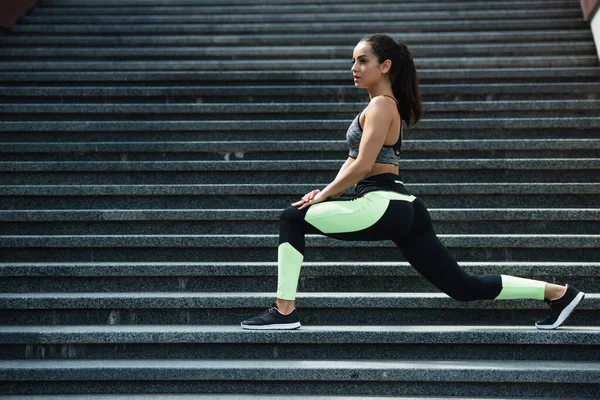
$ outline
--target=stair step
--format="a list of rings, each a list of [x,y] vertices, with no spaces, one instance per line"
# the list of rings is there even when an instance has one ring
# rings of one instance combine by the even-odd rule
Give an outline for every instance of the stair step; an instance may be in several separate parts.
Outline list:
[[[53,209],[59,210],[70,209],[162,209],[166,208],[181,209],[224,208],[228,209],[267,208],[275,208],[279,209],[298,200],[299,197],[316,188],[326,186],[325,182],[308,184],[222,184],[198,185],[0,185],[0,208],[4,210]],[[474,184],[460,183],[446,184],[442,183],[414,184],[406,183],[408,190],[423,200],[429,208],[559,208],[563,207],[578,208],[598,208],[597,196],[600,191],[600,185],[593,183],[514,183]]]
[[[282,209],[252,210],[201,209],[187,210],[162,209],[155,210],[0,210],[0,229],[4,235],[120,235],[143,235],[150,234],[175,235],[193,232],[201,232],[205,234],[261,234],[277,232]],[[437,234],[599,234],[600,209],[566,209],[484,209],[429,209]]]
[[[364,11],[364,5],[350,2],[336,4],[324,2],[307,4],[300,1],[295,4],[279,2],[276,9],[266,1],[259,4],[246,3],[213,5],[186,3],[170,3],[144,2],[145,7],[132,7],[136,3],[123,2],[109,5],[96,3],[90,6],[78,4],[67,5],[53,4],[44,4],[34,9],[34,15],[72,15],[76,12],[80,15],[106,15],[119,14],[123,15],[154,14],[168,15],[173,14],[185,14],[192,15],[201,13],[208,14],[222,14],[225,9],[228,15],[281,12],[286,13],[309,13],[354,12],[359,13]],[[411,2],[370,4],[368,9],[372,12],[425,11],[478,10],[489,10],[524,9],[531,10],[540,9],[544,10],[553,9],[573,9],[580,10],[575,2],[566,0],[558,1],[496,1],[492,3],[478,1],[446,2],[432,1],[425,3],[421,2],[415,3]]]
[[[0,293],[0,308],[5,310],[18,309],[22,310],[47,309],[190,309],[206,308],[225,311],[235,308],[263,308],[274,301],[274,293],[248,292],[115,292],[70,293]],[[539,310],[548,308],[543,301],[525,299],[502,301],[491,301],[483,300],[464,302],[459,302],[442,293],[392,293],[350,292],[315,293],[299,292],[296,299],[298,306],[304,309],[316,308],[325,309],[376,309],[383,308],[406,309],[460,309],[464,311],[473,309],[500,310],[532,309]],[[577,310],[589,310],[600,313],[600,293],[586,293],[584,301],[578,306]]]
[[[0,236],[0,249],[12,249],[0,255],[0,262],[53,262],[78,261],[129,262],[139,260],[172,261],[182,262],[195,260],[205,262],[222,259],[226,252],[229,261],[274,260],[277,256],[277,235],[91,235],[26,235]],[[560,235],[471,234],[467,235],[449,234],[440,234],[439,237],[456,259],[467,261],[503,261],[507,259],[518,261],[559,261],[588,262],[599,258],[600,236],[580,234]],[[305,256],[306,261],[344,260],[365,261],[394,261],[403,259],[401,253],[390,241],[364,242],[342,241],[316,235],[307,237],[308,252]]]
[[[20,82],[31,83],[41,82],[56,85],[60,82],[79,82],[86,84],[93,82],[101,83],[116,82],[126,85],[134,85],[139,82],[154,82],[160,85],[170,82],[190,84],[196,82],[211,84],[218,82],[239,82],[247,85],[250,82],[275,82],[279,81],[292,82],[299,81],[313,84],[324,82],[328,84],[339,82],[348,83],[349,75],[347,71],[332,70],[296,71],[233,71],[205,71],[201,73],[181,71],[162,72],[158,71],[154,72],[150,71],[138,72],[124,71],[118,74],[98,71],[94,72],[33,72],[29,73],[15,72],[0,72],[0,82],[14,86]],[[495,83],[502,80],[534,79],[541,82],[549,82],[554,78],[563,83],[569,79],[596,80],[600,75],[599,68],[581,66],[548,68],[544,67],[524,68],[436,69],[421,69],[419,75],[420,84],[427,86],[433,80],[443,80],[449,83],[457,83],[463,81],[487,79]],[[571,110],[570,104],[593,106],[598,100],[542,101],[533,99],[529,101],[511,102],[437,102],[425,101],[424,105],[427,110],[435,111],[435,106],[444,105],[460,111],[463,104],[468,107],[476,105],[485,109],[505,107],[515,110],[552,106],[556,107],[557,102]],[[311,107],[322,106],[326,109],[345,110],[364,107],[364,103],[325,103],[313,104],[291,102],[272,104],[277,107],[285,107],[290,110],[305,109]],[[162,106],[163,110],[195,108],[199,110],[226,106],[251,110],[256,107],[262,112],[266,105],[256,104],[241,105],[237,104],[220,105],[216,104],[160,104],[151,107]],[[77,104],[56,104],[52,107],[73,108],[82,106]],[[17,107],[32,107],[26,104],[16,104],[8,106]],[[115,107],[110,104],[102,104],[94,107]],[[121,107],[141,107],[141,105],[129,104]],[[51,105],[39,105],[46,108]]]
[[[275,299],[274,283],[269,292],[198,292],[194,291],[162,292],[114,292],[18,293],[0,293],[0,325],[152,325],[158,322],[162,325],[237,325],[242,321],[264,311]],[[299,291],[296,298],[296,304],[303,326],[318,325],[488,325],[492,326],[525,325],[534,326],[535,322],[547,315],[547,304],[538,300],[476,301],[459,302],[439,292],[307,292]],[[600,308],[600,294],[586,292],[585,299],[569,319],[567,327],[597,326]]]
[[[249,220],[254,221],[278,221],[282,209],[248,209],[242,210],[208,209],[179,210],[173,209],[141,210],[124,210],[111,209],[103,210],[0,210],[0,221],[15,221],[26,222],[45,221],[132,221],[136,220],[145,221],[199,220],[216,221]],[[567,220],[582,221],[600,221],[600,209],[572,209],[563,208],[559,209],[428,209],[433,221],[478,221],[483,220],[487,222],[494,221],[563,221]]]
[[[54,185],[127,184],[131,182],[138,184],[209,184],[213,182],[223,182],[260,185],[265,182],[307,183],[317,181],[332,181],[342,162],[338,161],[321,160],[315,165],[315,160],[249,161],[238,160],[226,161],[89,161],[33,162],[14,161],[0,163],[0,171],[4,172],[0,181],[3,185],[17,185],[25,182],[30,185]],[[435,183],[447,181],[475,183],[509,182],[590,183],[599,181],[597,170],[600,165],[600,160],[570,158],[566,159],[535,159],[423,160],[404,160],[401,164],[403,180]]]
[[[538,10],[534,13],[529,10],[455,10],[451,12],[444,10],[427,10],[401,11],[389,10],[385,12],[370,11],[369,13],[359,12],[328,11],[322,10],[316,13],[312,12],[283,12],[272,7],[270,11],[256,12],[240,14],[229,14],[222,9],[219,11],[196,13],[186,10],[178,14],[161,15],[159,11],[152,15],[129,15],[121,13],[116,15],[107,16],[99,15],[35,15],[24,15],[19,22],[30,26],[40,24],[50,25],[55,24],[71,25],[84,24],[94,25],[99,24],[209,24],[236,24],[305,23],[309,20],[311,24],[319,23],[347,23],[353,21],[360,23],[368,21],[379,22],[383,20],[394,21],[424,21],[428,23],[469,20],[504,21],[514,19],[529,19],[530,21],[555,19],[560,20],[573,20],[582,17],[581,10],[570,8],[549,8]]]
[[[175,277],[186,276],[224,276],[229,277],[276,276],[277,262],[214,262],[137,262],[121,263],[91,262],[79,263],[75,262],[59,263],[0,263],[0,277],[25,277],[46,276],[68,277],[135,276],[139,277],[150,276],[162,277],[169,276]],[[533,277],[549,275],[559,276],[563,274],[574,277],[599,276],[600,262],[502,262],[458,262],[470,274],[481,275],[494,271],[499,274],[516,275],[527,275]],[[406,262],[304,262],[302,268],[302,277],[347,276],[371,275],[375,276],[421,276]]]
[[[348,120],[289,120],[255,121],[251,120],[235,121],[112,121],[46,121],[0,122],[0,132],[63,131],[91,131],[95,132],[132,131],[196,131],[200,132],[209,131],[264,131],[268,130],[283,131],[296,131],[317,130],[337,131],[340,137],[349,124]],[[434,129],[520,129],[587,128],[600,128],[600,117],[580,117],[578,118],[489,118],[465,119],[443,118],[420,121],[411,131]]]
[[[77,0],[45,0],[40,7],[76,7],[79,9],[84,9],[94,7],[106,7],[115,8],[133,6],[184,6],[188,7],[197,5],[197,2],[192,0],[96,0],[92,0],[82,3]],[[207,6],[229,7],[242,6],[246,7],[257,4],[253,0],[203,0],[202,5]],[[298,5],[314,5],[314,0],[261,0],[260,4],[265,6]],[[356,3],[363,4],[362,0],[323,0],[319,2],[319,7],[330,5],[330,6]],[[438,0],[430,2],[437,6],[450,4],[465,5],[465,0]],[[573,1],[563,0],[547,0],[543,4],[566,6],[573,3]],[[416,0],[405,0],[400,4],[407,6],[422,7],[424,2]],[[512,0],[510,1],[498,1],[499,4],[518,4],[522,2]],[[470,1],[467,4],[482,4],[480,0],[475,2]],[[535,3],[535,1],[525,3]]]
[[[306,344],[310,343],[317,344],[454,344],[534,345],[538,344],[600,346],[600,327],[578,327],[574,329],[563,328],[555,331],[544,331],[528,326],[350,326],[304,326],[296,331],[269,331],[251,332],[244,330],[238,325],[204,325],[200,326],[178,325],[116,325],[94,326],[78,325],[66,326],[0,326],[0,344],[40,344],[83,343],[88,344],[123,343],[199,343]]]
[[[307,32],[297,33],[264,34],[258,33],[253,34],[231,35],[159,35],[145,36],[139,35],[135,36],[121,35],[83,36],[75,34],[62,36],[58,35],[30,35],[26,36],[6,35],[2,37],[2,43],[6,45],[17,45],[21,47],[47,45],[79,45],[83,42],[89,45],[119,46],[128,45],[199,45],[207,46],[218,45],[287,45],[291,44],[300,45],[345,45],[352,46],[356,44],[356,38],[345,33],[330,33],[326,36]],[[585,40],[593,42],[593,36],[588,27],[578,30],[574,29],[564,30],[537,30],[528,31],[526,37],[520,32],[503,31],[493,32],[404,32],[400,34],[390,34],[395,39],[404,42],[411,46],[420,44],[501,43],[527,43],[543,41],[550,42],[577,41]],[[79,7],[76,13],[83,13],[88,9]],[[116,6],[106,9],[110,12],[120,9]],[[485,3],[487,7],[493,7],[497,2]],[[529,9],[531,2],[525,2]],[[336,7],[344,6],[339,3]],[[374,8],[377,4],[370,4]],[[392,6],[385,3],[385,7]],[[62,10],[57,8],[48,10]],[[360,4],[362,10],[365,6]]]
[[[107,24],[95,25],[85,23],[81,24],[16,24],[11,29],[11,33],[20,34],[44,33],[51,34],[97,34],[108,35],[117,33],[124,34],[208,34],[215,35],[219,34],[266,33],[303,33],[307,32],[332,33],[340,33],[344,32],[355,36],[357,41],[362,36],[356,32],[372,32],[383,31],[392,33],[407,32],[427,32],[514,31],[521,31],[551,29],[589,29],[589,23],[585,22],[580,13],[573,13],[573,17],[557,18],[520,18],[498,19],[422,20],[394,20],[393,24],[381,19],[374,21],[360,22],[288,22],[284,24],[276,22],[268,23],[254,23],[242,24],[238,23],[200,24],[196,23],[182,24],[162,24],[158,23],[148,24]],[[526,12],[528,17],[535,16],[530,12]]]
[[[500,383],[509,381],[530,384],[540,383],[551,384],[565,383],[598,384],[600,380],[600,367],[597,363],[566,361],[546,362],[542,364],[532,361],[454,361],[450,362],[412,361],[365,361],[355,360],[351,365],[343,361],[326,361],[312,360],[308,365],[300,360],[174,360],[42,360],[28,361],[0,361],[0,369],[4,379],[17,381],[58,380],[80,381],[93,379],[112,380],[168,380],[175,376],[182,380],[257,380],[280,381],[296,380],[316,382],[372,381],[409,381],[452,382],[459,380],[464,384],[468,382],[481,382]]]
[[[131,162],[148,161],[186,161],[209,160],[217,161],[266,160],[309,160],[344,159],[347,155],[347,144],[342,140],[284,141],[245,141],[134,142],[8,142],[0,143],[0,161],[21,162],[29,161],[34,162],[61,161],[111,162],[126,160]],[[402,148],[402,169],[409,165],[408,160],[418,160],[426,156],[429,160],[442,159],[448,160],[461,159],[527,159],[532,161],[539,159],[595,159],[599,157],[600,139],[590,139],[472,140],[464,140],[404,140]]]
[[[0,93],[4,98],[4,103],[19,101],[36,101],[46,102],[58,99],[76,99],[81,102],[88,101],[96,101],[110,98],[111,102],[130,102],[134,99],[155,102],[164,100],[181,102],[187,99],[193,102],[209,102],[216,103],[231,102],[246,103],[251,101],[260,102],[281,102],[283,98],[294,97],[296,101],[312,102],[321,101],[325,98],[336,100],[346,99],[354,101],[364,101],[364,94],[349,86],[325,85],[312,87],[302,85],[294,86],[290,85],[282,86],[241,86],[232,91],[230,87],[208,86],[182,87],[177,86],[131,87],[96,87],[92,86],[80,87],[0,87]],[[464,100],[481,100],[485,98],[492,100],[521,100],[533,97],[539,100],[549,98],[571,100],[582,99],[596,95],[600,90],[600,82],[592,82],[584,83],[573,82],[569,83],[524,83],[429,85],[421,85],[422,95],[429,95],[430,99],[446,101],[450,98]],[[11,122],[3,122],[3,130],[27,129],[23,124],[19,125]],[[525,128],[530,127],[528,123],[514,118],[516,128],[523,124]],[[577,127],[582,127],[575,118],[564,119]],[[419,123],[418,128],[437,122],[433,120]],[[51,126],[61,126],[65,123],[47,122]],[[250,129],[251,124],[244,120],[245,129]],[[581,118],[581,125],[587,120],[595,120],[592,118]],[[181,129],[176,122],[170,122],[171,126]],[[347,129],[348,121],[344,120],[343,124]],[[94,122],[90,120],[89,125],[94,127]],[[202,124],[198,129],[208,128]],[[335,129],[342,128],[334,123]],[[569,127],[567,122],[561,126]],[[557,124],[563,119],[556,119]],[[488,129],[496,126],[487,125]]]
[[[31,264],[0,263],[0,292],[11,293],[60,292],[102,292],[145,291],[178,292],[183,290],[187,292],[228,291],[271,291],[277,284],[277,264],[272,262],[184,263],[75,263],[53,264],[35,262]],[[341,290],[353,292],[440,292],[413,269],[407,262],[319,262],[304,262],[298,287],[301,292],[333,292]],[[471,275],[484,275],[493,272],[499,274],[517,276],[546,281],[568,283],[587,292],[600,292],[600,284],[593,277],[599,274],[598,263],[550,262],[546,263],[524,262],[459,262],[462,268]]]
[[[257,332],[243,330],[239,325],[136,325],[100,326],[94,325],[48,326],[0,326],[0,343],[10,346],[16,359],[26,360],[125,359],[135,352],[135,359],[163,359],[167,350],[169,359],[253,359],[257,358],[287,360],[298,359],[313,360],[326,358],[341,360],[404,360],[411,359],[446,360],[451,356],[453,360],[492,359],[499,361],[534,360],[541,362],[567,360],[595,362],[600,352],[600,330],[596,327],[563,328],[551,332],[538,330],[532,326],[372,326],[305,326],[295,331],[273,331]]]
[[[353,117],[365,107],[366,103],[307,103],[256,103],[242,104],[238,103],[172,104],[84,104],[68,103],[38,104],[16,103],[0,104],[0,112],[9,114],[20,113],[28,114],[37,113],[64,114],[94,114],[98,113],[113,114],[151,114],[188,114],[192,115],[203,114],[210,116],[217,114],[277,115],[278,120],[285,120],[286,116],[295,114],[299,116],[307,117],[311,114],[319,115],[325,113],[330,114],[340,113]],[[513,113],[519,111],[575,111],[580,112],[588,110],[596,111],[600,106],[600,100],[550,100],[548,101],[495,101],[481,102],[477,101],[451,102],[424,102],[423,107],[429,121],[431,113],[446,113],[459,114],[463,112],[508,112]],[[486,120],[504,120],[508,118],[486,118]],[[486,142],[494,143],[494,139],[487,139]],[[522,144],[529,141],[523,139]]]
[[[11,71],[44,71],[48,72],[57,71],[200,71],[229,71],[242,70],[246,71],[269,70],[343,70],[349,62],[343,61],[314,59],[310,61],[300,60],[245,60],[241,61],[227,60],[203,61],[199,64],[197,60],[184,60],[174,61],[152,60],[128,61],[124,60],[102,61],[38,61],[34,60],[22,61],[8,61],[0,64],[0,71],[4,72]],[[415,64],[418,70],[425,69],[453,69],[457,68],[468,69],[495,68],[557,68],[594,67],[598,65],[598,55],[582,55],[576,56],[486,57],[442,58],[416,59]],[[426,84],[420,88],[426,91],[421,94],[430,94]],[[448,91],[453,92],[458,89],[452,86]],[[333,88],[329,88],[328,93],[336,92]],[[539,100],[539,97],[531,100]]]
[[[189,234],[185,235],[72,235],[0,236],[0,247],[139,247],[155,246],[166,247],[230,247],[277,247],[277,235],[268,234],[240,235],[214,235]],[[596,248],[600,243],[600,235],[564,235],[560,234],[532,235],[512,235],[508,234],[496,235],[469,235],[454,234],[450,235],[441,235],[440,239],[449,247],[496,247],[529,248],[545,247],[560,248]],[[307,235],[306,239],[307,247],[375,247],[390,247],[390,244],[379,241],[342,241],[318,235]]]
[[[269,58],[286,59],[298,59],[306,57],[325,58],[341,58],[348,55],[351,50],[348,46],[340,47],[312,46],[305,46],[219,47],[214,46],[210,47],[198,46],[200,47],[92,47],[18,48],[0,49],[0,58],[41,59],[58,57],[65,58],[74,57],[78,60],[93,59],[132,59],[136,58],[155,59],[170,57],[181,59],[204,57],[214,60],[248,60]],[[596,50],[595,43],[588,41],[579,42],[514,44],[452,45],[415,45],[410,48],[415,57],[437,57],[446,56],[451,57],[486,56],[530,56],[541,55],[546,56],[554,54],[559,55],[587,55],[594,54]]]
[[[239,395],[217,394],[161,394],[157,395],[149,394],[138,395],[134,394],[121,395],[115,394],[87,394],[83,395],[71,394],[69,395],[0,395],[0,400],[128,400],[132,399],[155,400],[201,400],[205,399],[216,400],[277,400],[281,399],[281,395],[259,395],[247,394]],[[389,397],[367,396],[356,396],[298,395],[286,395],[285,398],[291,400],[389,400]],[[417,397],[395,396],[394,399],[401,400],[481,400],[481,398],[465,397],[449,397],[445,396],[441,397],[421,396]],[[539,398],[510,397],[514,400],[539,400]],[[567,398],[543,398],[546,400],[564,400]],[[492,400],[501,398],[489,397]]]
[[[276,152],[289,150],[312,152],[320,150],[329,151],[347,151],[347,146],[344,140],[310,141],[204,141],[182,142],[61,142],[57,143],[49,142],[9,142],[1,143],[0,153],[10,153],[47,152],[51,153],[108,152],[120,153],[125,152],[184,152],[188,151],[209,152],[249,152],[263,150]],[[525,140],[497,139],[466,140],[406,140],[403,144],[403,152],[459,151],[472,150],[565,150],[600,149],[600,139],[559,139]],[[527,160],[535,161],[534,157]]]

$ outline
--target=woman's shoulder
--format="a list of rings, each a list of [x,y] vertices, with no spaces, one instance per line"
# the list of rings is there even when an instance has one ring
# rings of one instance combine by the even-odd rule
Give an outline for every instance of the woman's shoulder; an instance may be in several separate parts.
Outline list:
[[[381,95],[379,96],[373,97],[367,106],[363,111],[363,114],[372,115],[377,115],[379,118],[385,116],[389,116],[390,118],[394,118],[398,112],[397,106],[393,98]]]

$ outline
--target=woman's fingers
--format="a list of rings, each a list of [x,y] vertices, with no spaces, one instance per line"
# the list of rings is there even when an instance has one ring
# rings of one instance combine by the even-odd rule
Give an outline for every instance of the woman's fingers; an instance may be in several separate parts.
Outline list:
[[[320,191],[320,189],[316,189],[304,195],[301,200],[291,204],[292,206],[296,206],[300,205],[302,206],[298,209],[301,209],[309,205],[311,205],[307,203],[311,202]]]

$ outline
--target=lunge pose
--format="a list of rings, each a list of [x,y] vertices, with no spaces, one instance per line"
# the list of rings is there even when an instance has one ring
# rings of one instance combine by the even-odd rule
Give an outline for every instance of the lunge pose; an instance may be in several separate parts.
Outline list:
[[[385,35],[374,35],[363,38],[354,49],[351,69],[356,87],[368,90],[370,101],[366,107],[352,122],[346,134],[350,154],[334,180],[322,190],[312,190],[281,213],[278,252],[278,276],[277,299],[270,309],[241,323],[244,329],[295,329],[301,326],[294,304],[305,247],[305,234],[319,234],[342,240],[392,240],[412,266],[439,289],[456,300],[465,301],[484,299],[533,299],[544,300],[550,305],[550,315],[535,324],[538,329],[554,329],[563,323],[585,295],[570,285],[562,286],[539,281],[504,275],[471,276],[462,270],[435,234],[428,211],[421,201],[407,191],[399,177],[398,162],[404,129],[415,125],[421,118],[423,113],[417,74],[411,54],[406,46]],[[355,196],[351,199],[336,199],[351,186],[355,186]]]

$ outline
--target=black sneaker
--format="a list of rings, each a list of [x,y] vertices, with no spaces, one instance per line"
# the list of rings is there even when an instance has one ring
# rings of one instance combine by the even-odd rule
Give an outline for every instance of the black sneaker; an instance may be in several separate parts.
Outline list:
[[[253,330],[265,330],[288,329],[286,330],[295,329],[301,327],[297,313],[295,308],[289,315],[284,315],[279,312],[275,303],[273,303],[270,309],[256,317],[245,320],[241,323],[242,328]]]
[[[550,306],[550,313],[547,318],[536,323],[536,327],[539,329],[551,330],[556,328],[566,321],[575,308],[584,297],[586,294],[567,284],[567,289],[564,295],[559,299],[552,301],[545,300]]]

